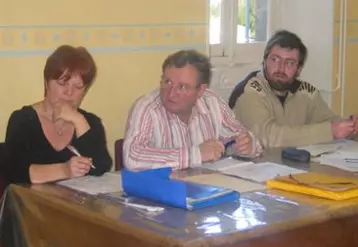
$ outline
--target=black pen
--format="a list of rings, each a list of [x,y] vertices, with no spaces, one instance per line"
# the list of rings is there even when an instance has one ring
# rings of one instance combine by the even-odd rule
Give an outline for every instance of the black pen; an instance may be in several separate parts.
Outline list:
[[[358,163],[358,159],[352,158],[345,158],[344,161],[348,163]]]
[[[231,146],[232,145],[236,143],[236,140],[234,139],[224,144],[224,146],[225,150]]]

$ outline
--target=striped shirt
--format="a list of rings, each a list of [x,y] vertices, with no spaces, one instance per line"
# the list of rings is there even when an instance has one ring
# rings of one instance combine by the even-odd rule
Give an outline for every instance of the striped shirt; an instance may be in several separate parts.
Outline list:
[[[128,118],[123,149],[124,159],[124,163],[127,168],[134,170],[148,169],[166,166],[170,166],[174,169],[183,169],[194,164],[202,164],[201,155],[199,145],[205,141],[210,139],[223,140],[233,138],[243,131],[248,132],[246,128],[234,118],[234,114],[228,106],[217,94],[210,90],[206,90],[203,95],[198,99],[196,104],[193,108],[191,117],[188,124],[182,122],[177,115],[167,111],[162,103],[157,89],[146,95],[139,98],[133,105]],[[255,157],[262,153],[262,147],[256,138],[249,132],[253,140],[253,151],[251,155]]]

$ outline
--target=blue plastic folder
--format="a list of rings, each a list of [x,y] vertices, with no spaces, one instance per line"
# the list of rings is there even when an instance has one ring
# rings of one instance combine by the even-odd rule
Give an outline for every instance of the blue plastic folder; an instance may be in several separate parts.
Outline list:
[[[171,168],[167,167],[163,168],[134,172],[130,171],[126,169],[122,169],[122,184],[124,191],[127,195],[143,198],[165,204],[170,206],[177,207],[189,210],[194,210],[217,205],[237,200],[240,196],[238,192],[225,188],[200,184],[178,180],[170,179]]]

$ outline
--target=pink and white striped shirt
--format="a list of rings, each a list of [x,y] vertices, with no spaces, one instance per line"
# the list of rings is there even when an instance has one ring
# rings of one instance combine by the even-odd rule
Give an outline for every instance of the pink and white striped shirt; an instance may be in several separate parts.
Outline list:
[[[201,98],[198,99],[196,104],[193,108],[191,117],[188,124],[183,123],[178,116],[167,111],[162,103],[157,89],[148,94],[141,97],[134,103],[128,118],[123,149],[124,163],[127,168],[134,170],[148,169],[166,166],[170,166],[174,169],[183,169],[192,164],[202,164],[201,155],[199,145],[207,140],[214,139],[228,139],[236,136],[242,131],[249,132],[253,140],[253,151],[252,156],[255,157],[262,153],[262,148],[258,140],[240,123],[235,119],[234,114],[228,106],[217,94],[210,90],[206,90]]]

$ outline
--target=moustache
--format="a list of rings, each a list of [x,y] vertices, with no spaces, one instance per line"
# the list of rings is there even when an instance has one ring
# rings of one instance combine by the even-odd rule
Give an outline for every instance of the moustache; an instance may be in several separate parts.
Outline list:
[[[273,76],[283,78],[287,78],[288,76],[286,74],[282,73],[273,73]]]

